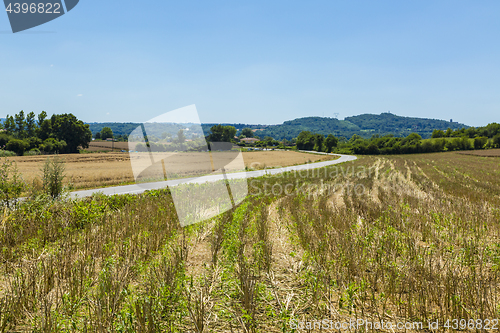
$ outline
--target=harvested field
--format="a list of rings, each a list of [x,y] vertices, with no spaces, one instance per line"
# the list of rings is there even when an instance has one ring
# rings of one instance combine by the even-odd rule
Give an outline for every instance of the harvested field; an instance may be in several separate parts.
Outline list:
[[[459,154],[466,155],[470,155],[486,157],[500,157],[500,149],[491,149],[487,150],[481,150],[467,151],[459,152]]]
[[[128,151],[129,149],[128,142],[115,142],[101,141],[95,142],[95,141],[89,143],[89,147],[84,150],[93,152],[98,151],[112,151],[114,147],[114,151],[126,150]]]
[[[109,152],[109,153],[76,154],[60,155],[66,161],[66,182],[70,182],[75,189],[85,189],[129,183],[134,181],[130,158],[128,153]],[[245,167],[259,169],[294,165],[326,160],[331,160],[332,156],[317,155],[288,151],[260,151],[256,152],[243,152]],[[18,168],[26,181],[30,183],[41,174],[40,169],[48,156],[20,156],[8,158],[16,162]],[[200,175],[201,167],[196,164],[197,153],[182,153],[183,161],[176,166],[178,170],[171,170],[179,177],[184,177]]]
[[[134,195],[89,198],[78,201],[57,201],[40,198],[24,200],[16,209],[5,209],[0,236],[0,321],[7,332],[249,332],[420,332],[483,331],[480,327],[496,325],[500,309],[500,163],[495,159],[450,152],[399,156],[364,156],[355,161],[329,167],[306,177],[292,173],[278,177],[268,176],[250,180],[252,193],[237,207],[201,223],[181,228],[170,192],[163,190]],[[368,325],[349,330],[335,329],[334,323],[348,323],[352,320],[374,323],[411,323],[404,329],[372,329]],[[186,200],[201,187],[186,185]],[[444,325],[454,326],[453,318],[463,319],[452,329],[445,329]],[[441,325],[439,331],[428,324],[438,320]],[[273,190],[280,188],[288,189],[288,193]]]

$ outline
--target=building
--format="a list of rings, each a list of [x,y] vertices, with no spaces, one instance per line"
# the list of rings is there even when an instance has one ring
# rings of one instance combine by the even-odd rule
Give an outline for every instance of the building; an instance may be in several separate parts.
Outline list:
[[[253,144],[261,140],[254,138],[242,138],[244,139],[240,139],[240,142],[247,144]]]

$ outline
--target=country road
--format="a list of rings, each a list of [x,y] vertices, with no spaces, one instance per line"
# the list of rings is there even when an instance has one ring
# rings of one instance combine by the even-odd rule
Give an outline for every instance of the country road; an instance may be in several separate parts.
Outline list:
[[[92,196],[93,194],[100,193],[106,195],[139,194],[149,190],[154,190],[176,186],[182,184],[200,184],[208,182],[216,182],[224,179],[224,175],[219,174],[190,178],[185,178],[165,181],[127,185],[71,192],[69,197],[76,198],[82,198]],[[286,167],[273,169],[267,169],[255,171],[249,171],[225,174],[227,179],[240,179],[260,177],[266,175],[274,175],[291,171],[297,171],[310,170],[351,161],[356,160],[357,156],[347,155],[322,153],[310,151],[301,151],[306,153],[323,154],[325,155],[340,156],[340,158],[335,160]]]

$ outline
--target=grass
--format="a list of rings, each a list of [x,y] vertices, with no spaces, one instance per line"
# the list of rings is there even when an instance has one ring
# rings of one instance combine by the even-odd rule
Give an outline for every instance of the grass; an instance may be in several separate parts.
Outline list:
[[[425,330],[429,321],[455,319],[490,319],[499,317],[500,255],[500,168],[497,159],[451,153],[381,157],[365,157],[338,167],[329,167],[308,176],[290,173],[277,177],[264,177],[252,180],[251,193],[238,207],[202,223],[180,228],[169,191],[154,191],[136,196],[103,197],[97,196],[80,201],[55,201],[41,197],[25,201],[15,210],[5,210],[0,229],[0,331],[67,332],[294,332],[292,323],[326,319],[334,321],[351,319],[422,322]],[[287,186],[288,195],[270,190]],[[187,191],[200,191],[196,184]]]

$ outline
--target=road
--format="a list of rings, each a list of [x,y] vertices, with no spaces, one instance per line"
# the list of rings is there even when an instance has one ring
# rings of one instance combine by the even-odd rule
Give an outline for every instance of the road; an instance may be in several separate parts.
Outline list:
[[[192,178],[185,178],[173,180],[157,182],[128,185],[70,192],[71,198],[82,198],[91,196],[97,193],[108,195],[139,194],[149,190],[156,190],[179,185],[180,184],[200,184],[208,182],[215,182],[225,179],[222,174],[210,175]],[[332,154],[307,151],[302,152],[327,155],[340,156],[340,158],[335,160],[327,161],[287,167],[254,171],[232,173],[226,174],[227,179],[239,179],[260,177],[266,175],[274,175],[291,171],[297,171],[310,170],[355,160],[358,158],[350,155]]]

